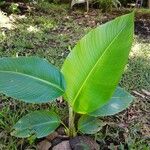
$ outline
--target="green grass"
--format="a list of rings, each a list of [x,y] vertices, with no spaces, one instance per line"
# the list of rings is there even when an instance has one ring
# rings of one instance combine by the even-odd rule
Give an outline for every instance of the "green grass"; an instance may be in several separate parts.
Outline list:
[[[142,9],[136,9],[136,12],[139,13],[146,14],[150,14],[150,9],[146,8],[148,9],[144,8],[140,8]]]
[[[103,20],[105,14],[100,14],[99,11],[93,12],[94,16],[90,15],[87,17],[80,11],[76,11],[70,14],[67,9],[69,5],[57,5],[45,3],[41,3],[28,13],[25,14],[25,17],[14,16],[14,21],[7,22],[13,26],[11,30],[1,28],[2,32],[0,34],[0,57],[8,56],[15,57],[16,55],[23,56],[29,56],[34,55],[46,58],[50,62],[60,68],[66,56],[68,55],[69,51],[82,36]],[[128,111],[125,111],[114,117],[108,117],[103,119],[111,123],[103,132],[99,132],[95,137],[101,144],[103,149],[107,144],[110,149],[114,149],[117,144],[120,149],[124,149],[128,146],[130,149],[141,150],[148,150],[147,132],[147,128],[148,113],[145,113],[149,110],[148,105],[148,100],[138,97]],[[65,104],[56,105],[55,103],[42,105],[34,105],[22,103],[1,95],[0,100],[0,150],[16,150],[35,149],[38,140],[33,137],[26,139],[19,139],[11,136],[10,133],[15,122],[25,114],[33,110],[42,109],[52,109],[61,115],[64,120],[68,111]],[[149,61],[150,57],[150,37],[146,39],[136,36],[130,56],[129,61],[124,74],[120,83],[122,87],[128,90],[132,93],[133,90],[139,92],[143,89],[150,90],[150,65]],[[133,114],[134,118],[132,121],[131,115],[127,116],[127,112]]]
[[[150,39],[146,39],[146,40],[140,38],[136,36],[135,39],[132,49],[132,52],[130,53],[129,62],[127,66],[121,82],[121,84],[124,88],[125,87],[130,90],[140,90],[146,88],[144,89],[150,90],[150,65],[149,61],[150,57]]]

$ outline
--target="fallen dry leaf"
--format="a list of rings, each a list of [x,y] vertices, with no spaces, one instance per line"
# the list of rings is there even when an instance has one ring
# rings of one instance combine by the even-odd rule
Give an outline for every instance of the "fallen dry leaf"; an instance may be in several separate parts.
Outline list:
[[[136,91],[133,91],[134,94],[143,98],[145,98],[145,95],[142,94]]]
[[[50,134],[46,137],[47,140],[51,142],[51,141],[57,137],[58,137],[58,132],[54,132]]]

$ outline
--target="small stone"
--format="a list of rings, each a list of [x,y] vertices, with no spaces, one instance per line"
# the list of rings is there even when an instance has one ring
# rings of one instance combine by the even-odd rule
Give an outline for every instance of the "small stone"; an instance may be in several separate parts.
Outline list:
[[[64,141],[60,143],[52,148],[52,150],[71,150],[70,144],[69,141]]]
[[[49,141],[45,140],[44,140],[40,142],[37,147],[37,150],[49,150],[49,149],[52,145]]]
[[[78,136],[74,138],[69,140],[71,148],[73,149],[71,150],[86,150],[84,149],[89,150],[99,150],[100,148],[96,141],[95,141],[91,138],[87,136]]]

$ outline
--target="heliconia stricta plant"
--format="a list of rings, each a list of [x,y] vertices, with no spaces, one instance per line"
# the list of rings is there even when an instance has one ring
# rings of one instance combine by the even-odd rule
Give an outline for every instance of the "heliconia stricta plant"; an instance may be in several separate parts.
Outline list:
[[[134,26],[134,13],[129,13],[131,14],[124,15],[97,27],[84,36],[75,46],[66,59],[62,66],[61,71],[54,66],[50,64],[47,60],[36,57],[26,57],[8,58],[10,57],[0,58],[0,92],[15,99],[30,103],[49,103],[56,100],[57,97],[63,96],[63,98],[68,104],[69,111],[68,118],[68,126],[62,123],[61,119],[55,112],[46,110],[39,110],[29,113],[18,121],[13,128],[12,135],[18,137],[28,137],[34,134],[38,138],[46,136],[53,132],[58,128],[60,124],[64,125],[68,136],[72,137],[76,136],[78,132],[89,134],[93,134],[99,131],[103,123],[99,118],[102,117],[116,114],[127,108],[133,100],[133,97],[126,91],[122,88],[118,86],[120,79],[126,65],[133,40]],[[80,117],[77,123],[75,123],[75,114],[80,114]]]

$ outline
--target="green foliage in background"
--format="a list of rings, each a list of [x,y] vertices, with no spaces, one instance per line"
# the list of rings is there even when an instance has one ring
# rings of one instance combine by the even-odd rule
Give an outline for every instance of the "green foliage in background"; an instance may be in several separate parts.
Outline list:
[[[93,1],[99,4],[99,8],[103,10],[103,11],[107,11],[112,9],[112,7],[116,7],[117,8],[121,6],[121,2],[118,0],[97,0]]]

